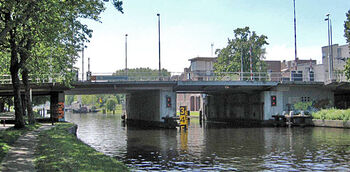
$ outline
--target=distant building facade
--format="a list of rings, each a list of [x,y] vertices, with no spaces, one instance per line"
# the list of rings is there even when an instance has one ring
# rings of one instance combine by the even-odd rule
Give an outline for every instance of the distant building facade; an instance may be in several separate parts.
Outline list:
[[[269,77],[271,80],[272,81],[279,81],[281,77],[281,61],[276,61],[266,60],[264,61],[266,64],[267,72],[269,73]]]
[[[311,60],[306,60],[296,59],[298,60],[294,60],[286,61],[287,60],[282,61],[281,66],[281,73],[282,77],[281,80],[284,81],[315,81],[315,73],[314,69],[316,65],[317,67],[317,61],[315,60],[309,59]]]
[[[349,47],[349,45],[348,44],[339,46],[338,44],[335,44],[331,46],[332,48],[332,55],[329,51],[329,46],[326,46],[322,47],[322,63],[324,66],[325,72],[324,74],[327,79],[329,78],[329,58],[331,54],[331,56],[333,60],[333,79],[336,79],[340,77],[344,77],[345,76],[340,76],[343,72],[347,59],[350,58]]]
[[[196,57],[188,60],[191,62],[189,73],[189,79],[192,80],[203,80],[205,81],[210,80],[213,75],[214,71],[214,64],[217,60],[217,58],[215,57]]]
[[[191,63],[189,68],[185,68],[183,73],[179,78],[180,80],[185,81],[209,81],[213,77],[214,71],[214,64],[218,58],[214,57],[196,57],[188,60],[191,62]],[[178,110],[180,106],[187,106],[189,111],[198,111],[202,110],[203,99],[203,95],[201,94],[177,94],[177,108]]]

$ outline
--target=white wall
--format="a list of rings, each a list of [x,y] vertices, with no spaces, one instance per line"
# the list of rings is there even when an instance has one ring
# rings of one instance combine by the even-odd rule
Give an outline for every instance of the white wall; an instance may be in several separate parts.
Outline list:
[[[272,115],[281,114],[283,110],[283,96],[282,92],[276,91],[266,91],[264,92],[260,95],[264,97],[262,99],[264,102],[264,118],[262,119],[267,120],[272,119]],[[271,96],[276,96],[277,101],[277,105],[275,106],[271,106]]]
[[[161,90],[160,93],[160,100],[159,98],[160,104],[160,117],[159,121],[165,122],[163,121],[165,120],[161,118],[166,117],[175,117],[176,115],[176,93],[172,91]],[[171,99],[171,107],[167,107],[166,101],[166,97],[169,96]]]

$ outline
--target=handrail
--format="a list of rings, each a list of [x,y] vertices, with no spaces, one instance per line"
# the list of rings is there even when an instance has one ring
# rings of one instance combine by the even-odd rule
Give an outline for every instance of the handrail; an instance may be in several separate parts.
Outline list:
[[[264,81],[285,82],[290,81],[313,82],[329,82],[328,78],[325,76],[321,77],[316,73],[312,75],[306,74],[299,74],[291,76],[289,73],[279,72],[252,72],[254,73],[246,72],[224,72],[202,71],[190,72],[163,72],[159,77],[158,73],[150,72],[139,72],[100,73],[91,73],[87,78],[89,79],[83,81],[79,78],[75,78],[75,81],[80,82],[112,82],[119,81],[117,82],[128,81]],[[30,75],[30,83],[55,83],[64,81],[65,77],[61,74],[52,74],[48,75],[43,75],[39,78],[32,75]],[[332,81],[341,82],[348,82],[344,72],[334,72]],[[12,80],[10,75],[0,75],[0,84],[11,84]],[[77,77],[82,75],[77,73]]]

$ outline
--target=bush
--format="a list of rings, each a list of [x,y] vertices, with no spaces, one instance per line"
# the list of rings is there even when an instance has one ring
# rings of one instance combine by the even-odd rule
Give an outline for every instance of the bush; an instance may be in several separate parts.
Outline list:
[[[312,102],[311,101],[309,102],[299,102],[295,104],[294,103],[294,108],[297,110],[301,110],[305,111],[309,109],[308,108],[312,106]]]
[[[333,109],[323,109],[320,111],[313,113],[312,115],[314,119],[331,120],[339,120],[348,121],[350,118],[350,109],[344,110],[340,110],[332,108]]]

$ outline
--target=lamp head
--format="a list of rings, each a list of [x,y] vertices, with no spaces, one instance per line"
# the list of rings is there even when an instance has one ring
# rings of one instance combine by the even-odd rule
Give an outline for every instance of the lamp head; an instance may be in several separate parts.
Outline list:
[[[160,16],[159,12],[158,14],[157,12],[157,16]]]

